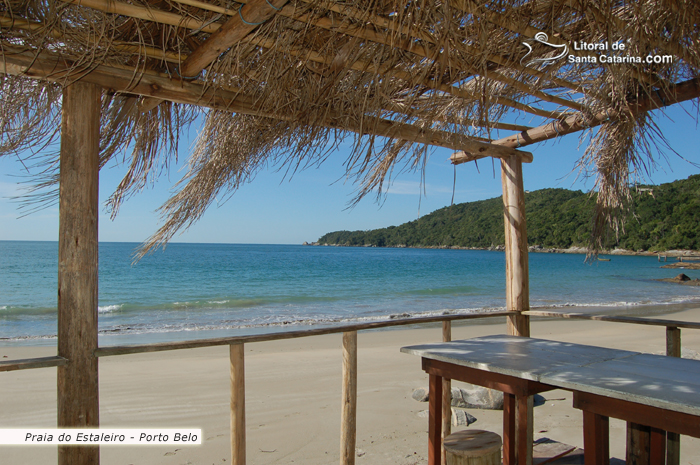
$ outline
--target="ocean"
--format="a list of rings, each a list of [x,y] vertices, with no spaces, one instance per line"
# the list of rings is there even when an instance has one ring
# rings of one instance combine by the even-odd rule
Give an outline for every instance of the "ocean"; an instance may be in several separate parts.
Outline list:
[[[281,331],[329,325],[377,321],[399,316],[425,316],[446,313],[469,313],[502,310],[505,304],[505,260],[503,252],[462,250],[321,247],[315,246],[228,244],[194,244],[174,243],[132,265],[135,243],[100,243],[99,298],[99,318],[100,344],[141,343]],[[584,263],[584,255],[533,253],[529,254],[531,308],[581,312],[604,311],[627,314],[641,313],[652,305],[659,311],[700,302],[700,288],[654,281],[679,274],[678,270],[661,269],[656,257],[612,256],[609,262]],[[57,242],[0,241],[0,345],[55,344],[57,328]],[[700,271],[683,271],[692,278],[700,277]]]

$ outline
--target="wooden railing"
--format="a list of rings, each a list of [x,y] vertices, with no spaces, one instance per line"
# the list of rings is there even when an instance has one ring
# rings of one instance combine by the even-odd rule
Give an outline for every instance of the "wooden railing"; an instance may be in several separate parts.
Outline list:
[[[355,463],[357,386],[357,331],[412,325],[418,325],[442,322],[443,341],[451,341],[451,322],[500,317],[511,317],[521,312],[498,311],[474,314],[452,314],[391,320],[377,322],[335,326],[295,331],[146,344],[103,347],[96,350],[94,355],[99,357],[230,345],[231,405],[231,456],[233,465],[244,465],[246,461],[245,391],[244,348],[245,343],[261,342],[306,337],[338,333],[343,333],[342,354],[342,392],[340,458],[341,465],[351,465]],[[542,311],[524,311],[523,315],[534,317],[576,319],[658,326],[666,326],[666,356],[681,357],[681,328],[700,329],[700,323],[663,319],[654,319],[637,317],[598,315]],[[8,361],[0,361],[0,372],[47,367],[56,367],[68,363],[67,359],[57,356]],[[443,436],[450,434],[450,382],[445,382],[443,388]],[[668,433],[667,465],[677,465],[679,461],[680,442],[677,434]]]
[[[357,331],[373,330],[401,326],[443,323],[443,341],[449,341],[451,336],[451,322],[511,316],[518,312],[498,311],[473,314],[445,314],[437,316],[396,319],[367,323],[333,326],[302,330],[228,337],[133,345],[103,347],[95,350],[94,355],[100,357],[228,345],[230,350],[231,404],[230,410],[231,428],[231,456],[233,465],[244,465],[246,461],[245,387],[244,348],[245,343],[262,342],[307,337],[338,333],[343,333],[342,392],[340,460],[341,465],[351,465],[355,463],[357,389]],[[66,364],[68,360],[62,357],[54,356],[31,359],[8,361],[0,361],[0,371],[10,371],[24,369],[47,367],[54,367]],[[446,402],[443,417],[447,419],[445,433],[449,435],[450,403]],[[450,391],[444,389],[444,396],[450,395]]]

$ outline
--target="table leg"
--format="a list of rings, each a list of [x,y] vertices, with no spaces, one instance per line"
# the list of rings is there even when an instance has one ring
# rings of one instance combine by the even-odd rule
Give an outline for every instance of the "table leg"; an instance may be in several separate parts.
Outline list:
[[[653,465],[664,465],[666,462],[666,431],[657,428],[651,427],[650,430],[650,455],[649,462]]]
[[[583,410],[584,430],[584,459],[585,465],[609,465],[610,460],[609,455],[609,417],[600,415]]]
[[[515,411],[516,399],[514,394],[504,393],[503,422],[503,465],[516,465],[516,450],[515,443],[516,433],[515,424],[516,420]]]
[[[518,396],[516,398],[516,422],[515,426],[516,430],[516,461],[517,465],[532,465],[533,435],[533,396]]]
[[[442,377],[431,374],[429,376],[429,440],[428,465],[441,465],[441,456],[442,440],[441,436],[442,422]]]
[[[626,463],[630,465],[650,465],[649,461],[650,455],[650,427],[642,424],[631,422],[627,422],[627,440]]]

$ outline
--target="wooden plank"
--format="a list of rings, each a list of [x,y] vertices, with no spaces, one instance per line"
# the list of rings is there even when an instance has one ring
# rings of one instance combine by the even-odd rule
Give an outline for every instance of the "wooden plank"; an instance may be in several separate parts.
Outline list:
[[[661,326],[692,329],[700,329],[700,323],[694,322],[686,322],[678,320],[657,319],[637,317],[600,315],[576,313],[550,312],[548,311],[531,311],[526,312],[527,315],[539,317],[548,317],[574,319],[591,320],[612,322],[634,324],[657,326]]]
[[[442,396],[442,377],[430,373],[429,378],[429,434],[428,465],[440,465],[442,456],[441,452],[442,446],[441,428]]]
[[[442,393],[443,397],[442,402],[442,438],[443,442],[442,453],[442,463],[447,463],[446,451],[444,445],[444,439],[451,434],[452,418],[451,410],[452,390],[451,380],[448,378],[443,378],[443,382]],[[452,340],[451,321],[442,321],[442,342],[449,342]]]
[[[584,457],[585,465],[609,465],[610,461],[609,444],[609,417],[593,413],[588,411],[583,411],[584,445]]]
[[[444,320],[455,321],[508,316],[510,312],[495,312],[486,314],[446,315],[389,320],[377,322],[348,325],[341,325],[305,330],[271,333],[252,335],[169,342],[121,346],[103,347],[96,350],[95,354],[99,357],[150,352],[197,348],[243,343],[261,342],[314,336],[372,329],[384,328],[398,326],[423,324],[440,322]]]
[[[522,166],[522,161],[516,156],[501,158],[501,165],[504,212],[506,271],[506,310],[521,312],[529,310],[529,278],[527,236]],[[508,317],[508,334],[526,337],[530,335],[529,316],[518,314]]]
[[[97,347],[98,321],[98,219],[99,146],[101,101],[102,88],[88,83],[76,82],[64,88],[63,97],[60,156],[58,303],[58,355],[70,361],[57,368],[57,427],[99,427],[99,406],[98,359],[92,354]],[[58,446],[58,465],[99,465],[99,446]]]
[[[595,386],[596,381],[575,375],[592,365],[593,373],[598,364],[612,363],[619,359],[628,359],[641,354],[634,352],[531,338],[502,335],[493,335],[446,343],[436,343],[402,347],[400,351],[432,360],[438,361],[461,368],[462,366],[530,381],[539,381],[549,384],[545,379],[554,380],[561,385],[568,381],[574,388]],[[638,364],[632,368],[637,371],[645,369]],[[444,377],[459,379],[445,373]],[[679,368],[689,369],[685,365]],[[591,376],[586,371],[585,376]],[[451,369],[446,365],[445,370]],[[560,375],[565,379],[559,380]]]
[[[342,371],[342,388],[341,421],[340,462],[341,465],[354,465],[355,461],[356,433],[357,389],[357,331],[343,332]]]
[[[679,465],[680,461],[680,437],[679,433],[669,432],[667,433],[666,452],[666,465]],[[681,357],[681,332],[680,328],[671,326],[666,328],[666,355],[673,357]]]
[[[64,365],[69,361],[66,358],[58,356],[51,356],[47,357],[44,357],[28,359],[23,359],[0,361],[0,372],[14,371],[18,370],[51,367],[56,367]]]
[[[574,392],[574,407],[580,409],[642,425],[653,423],[655,427],[668,431],[676,432],[700,438],[700,423],[697,416],[646,405],[583,392]]]
[[[562,443],[546,438],[542,438],[534,442],[533,447],[533,465],[545,465],[556,461],[561,458],[566,456],[575,451],[576,447]]]
[[[244,356],[244,344],[230,344],[230,379],[231,387],[230,410],[231,459],[232,465],[245,465],[246,461],[246,430],[245,407],[245,379]]]
[[[651,406],[662,409],[690,414],[700,417],[700,405],[696,394],[700,391],[700,361],[646,354],[639,354],[614,360],[600,361],[589,366],[582,365],[573,370],[562,370],[558,372],[544,373],[540,376],[539,381],[571,390],[577,390]]]

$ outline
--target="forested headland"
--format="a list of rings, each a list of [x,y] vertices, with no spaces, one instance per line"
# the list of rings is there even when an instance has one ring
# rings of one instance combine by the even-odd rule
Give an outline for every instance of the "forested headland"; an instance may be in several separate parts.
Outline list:
[[[416,220],[397,226],[365,231],[337,231],[326,234],[317,240],[319,245],[395,247],[465,247],[486,248],[504,245],[503,205],[501,197],[486,200],[457,204],[437,210]],[[656,186],[638,186],[632,189],[632,197],[623,232],[616,238],[614,234],[609,235],[605,244],[606,248],[620,248],[635,251],[662,251],[675,249],[700,250],[700,174],[686,179]],[[556,188],[526,192],[525,198],[528,238],[528,245],[548,248],[567,248],[588,245],[595,199],[595,194]]]

